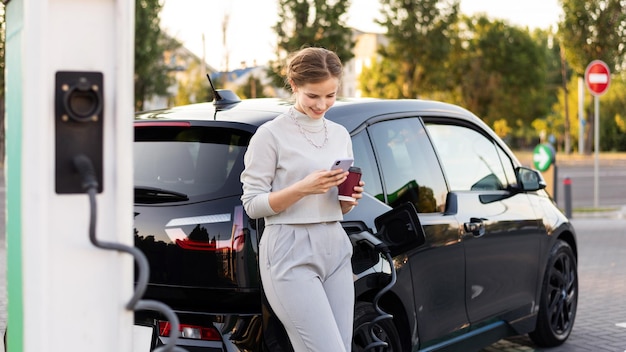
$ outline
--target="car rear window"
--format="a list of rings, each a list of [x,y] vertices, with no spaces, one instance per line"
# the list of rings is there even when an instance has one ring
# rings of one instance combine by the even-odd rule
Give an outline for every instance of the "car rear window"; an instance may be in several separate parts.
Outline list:
[[[217,193],[231,195],[242,191],[238,178],[243,166],[243,155],[247,147],[250,137],[249,132],[228,128],[224,128],[189,126],[157,126],[153,125],[144,127],[139,124],[135,128],[134,159],[134,181],[135,189],[142,188],[147,189],[151,188],[183,194],[190,198],[196,196]]]

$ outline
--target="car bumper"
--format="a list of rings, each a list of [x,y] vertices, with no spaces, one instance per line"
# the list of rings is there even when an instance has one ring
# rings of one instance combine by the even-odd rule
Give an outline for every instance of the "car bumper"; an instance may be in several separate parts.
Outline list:
[[[206,321],[212,321],[209,327],[206,322],[203,327],[214,328],[217,333],[211,335],[209,339],[190,338],[186,337],[182,333],[176,342],[176,346],[182,347],[189,352],[236,352],[243,351],[260,350],[262,345],[261,315],[216,315],[212,316],[203,314],[202,318]],[[170,341],[170,337],[164,336],[159,336],[158,319],[153,319],[149,323],[145,317],[141,321],[137,321],[133,331],[134,345],[133,352],[149,352],[160,346],[166,345]],[[180,325],[185,325],[188,323],[183,320]]]

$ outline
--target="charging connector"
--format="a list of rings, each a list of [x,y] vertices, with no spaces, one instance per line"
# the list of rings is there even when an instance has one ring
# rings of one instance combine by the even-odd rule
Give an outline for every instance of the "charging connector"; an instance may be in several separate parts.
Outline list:
[[[352,241],[358,244],[362,243],[367,245],[376,251],[380,253],[389,253],[389,249],[387,245],[382,241],[371,233],[366,231],[361,232],[352,234],[349,235]]]

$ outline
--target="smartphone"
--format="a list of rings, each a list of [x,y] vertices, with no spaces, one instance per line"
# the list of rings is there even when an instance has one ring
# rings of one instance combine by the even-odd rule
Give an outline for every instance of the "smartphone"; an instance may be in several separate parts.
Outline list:
[[[353,163],[354,159],[352,158],[342,158],[334,161],[331,167],[331,170],[340,169],[344,171],[348,171],[348,170]]]

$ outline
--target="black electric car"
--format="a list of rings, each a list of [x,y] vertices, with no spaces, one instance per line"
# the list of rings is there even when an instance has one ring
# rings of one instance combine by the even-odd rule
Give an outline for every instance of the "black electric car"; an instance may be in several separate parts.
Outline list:
[[[340,99],[325,117],[345,126],[352,136],[355,162],[362,170],[366,193],[356,208],[346,216],[343,225],[355,246],[353,260],[356,296],[353,351],[364,351],[380,340],[388,351],[478,350],[508,336],[528,334],[538,346],[557,346],[567,339],[574,325],[578,295],[576,231],[547,194],[540,172],[522,166],[502,140],[474,114],[458,106],[440,102],[421,100]],[[247,145],[258,126],[290,108],[290,102],[278,99],[239,100],[232,92],[222,91],[216,101],[136,114],[134,125],[135,245],[148,257],[151,272],[145,297],[169,304],[179,317],[181,336],[177,344],[190,351],[279,351],[286,338],[264,302],[257,265],[258,243],[263,231],[263,219],[250,219],[242,208],[240,175]],[[170,324],[156,312],[138,311],[134,323],[148,333],[141,350],[147,351],[168,341]]]

